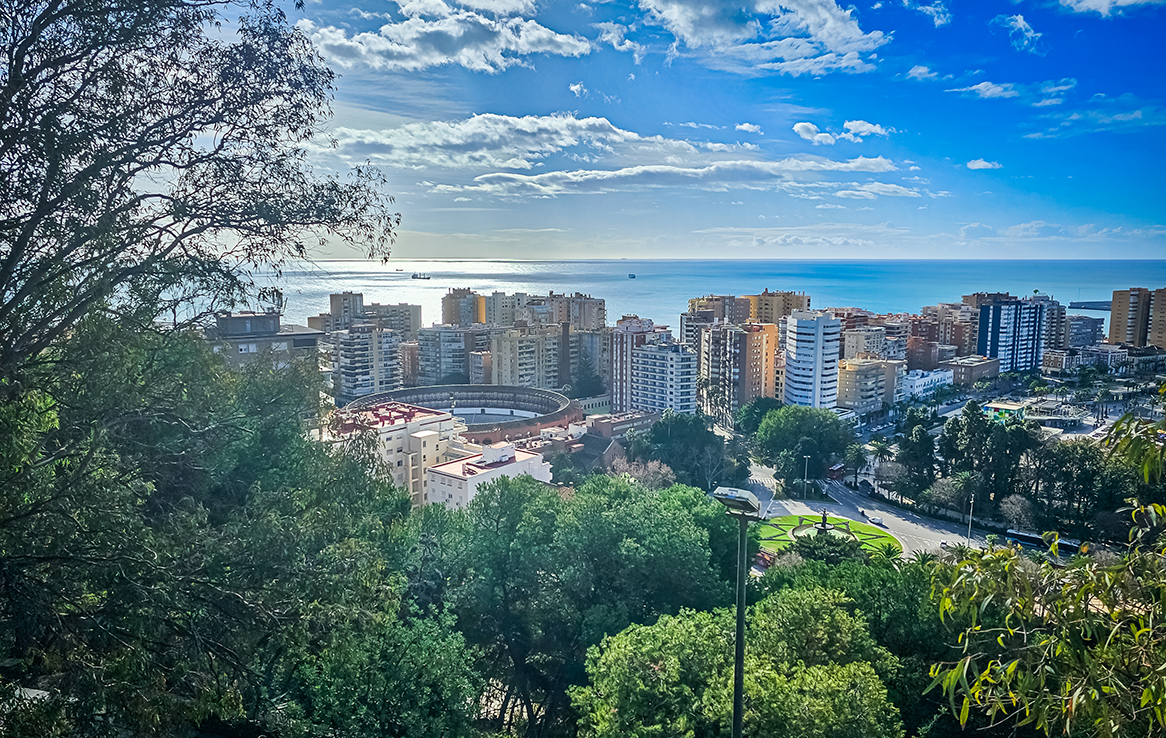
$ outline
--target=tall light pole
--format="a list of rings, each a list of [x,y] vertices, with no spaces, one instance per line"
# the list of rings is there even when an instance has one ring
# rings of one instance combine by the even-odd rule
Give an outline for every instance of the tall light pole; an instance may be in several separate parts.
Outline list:
[[[727,513],[739,521],[739,526],[736,617],[736,628],[734,674],[734,694],[732,738],[741,738],[743,727],[743,697],[745,638],[745,584],[748,565],[747,556],[747,529],[750,522],[760,520],[760,504],[755,495],[748,491],[734,488],[717,487],[711,495],[727,508]]]
[[[803,486],[803,499],[807,499],[808,470],[808,462],[811,456],[807,455],[804,455],[805,465],[804,463]]]
[[[971,538],[972,522],[974,510],[974,504],[975,492],[973,490],[970,496],[969,518],[967,540],[969,548],[972,546]]]

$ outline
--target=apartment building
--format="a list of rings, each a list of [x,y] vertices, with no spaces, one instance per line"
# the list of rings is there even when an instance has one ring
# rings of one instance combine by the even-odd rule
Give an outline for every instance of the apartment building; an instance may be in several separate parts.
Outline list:
[[[543,459],[541,454],[515,448],[513,443],[498,443],[481,448],[481,453],[430,466],[426,471],[426,501],[431,504],[443,504],[452,510],[466,507],[484,485],[502,477],[511,478],[528,475],[541,482],[550,483],[552,478],[551,465]]]
[[[1152,306],[1158,306],[1152,310],[1147,341],[1150,345],[1160,348],[1166,349],[1166,287],[1154,291],[1151,297]]]
[[[506,329],[477,324],[468,326],[438,325],[420,329],[418,333],[418,384],[424,386],[445,383],[469,383],[469,353],[477,351],[489,351],[492,337]]]
[[[763,292],[755,295],[744,295],[739,299],[747,299],[750,305],[749,322],[764,324],[776,324],[781,318],[789,315],[795,310],[811,310],[811,297],[803,292],[781,291],[771,291],[766,288]]]
[[[1067,317],[1069,338],[1069,347],[1074,348],[1093,345],[1100,343],[1104,340],[1104,319],[1081,315],[1070,315]],[[1166,310],[1161,313],[1162,320],[1166,320]]]
[[[250,362],[264,354],[271,355],[278,366],[287,366],[294,358],[302,358],[318,362],[319,343],[325,334],[319,330],[293,324],[282,324],[279,312],[243,312],[221,312],[216,314],[214,326],[206,329],[204,336],[215,354],[224,357],[228,364],[239,366]]]
[[[953,359],[942,362],[937,368],[953,371],[953,384],[970,386],[983,379],[992,379],[1000,375],[1000,362],[999,358],[971,355],[969,356],[958,356]]]
[[[1066,307],[1049,295],[1037,294],[1023,298],[1025,302],[1038,302],[1044,304],[1044,350],[1063,350],[1069,348],[1069,327]]]
[[[719,322],[716,318],[713,309],[700,309],[693,312],[684,313],[680,314],[679,340],[682,344],[699,353],[700,345],[700,332],[715,325]]]
[[[851,359],[840,362],[838,373],[838,393],[837,406],[851,410],[858,416],[865,416],[882,411],[887,395],[888,374],[883,361],[870,359]],[[891,374],[890,381],[895,382],[895,375]]]
[[[784,403],[823,408],[833,408],[837,405],[839,348],[841,337],[841,321],[826,312],[794,311],[786,320],[784,391]]]
[[[399,349],[403,387],[412,387],[419,386],[420,372],[420,348],[418,340],[404,341],[400,344]]]
[[[398,389],[402,387],[402,378],[400,348],[401,338],[397,332],[368,323],[356,323],[345,329],[331,333],[332,353],[332,380],[337,404],[342,406],[356,399],[370,394]]]
[[[633,410],[631,396],[633,364],[633,350],[648,343],[669,342],[673,338],[667,326],[657,326],[649,319],[642,319],[635,315],[626,315],[616,322],[611,334],[611,364],[610,377],[611,409],[612,413],[623,413]]]
[[[864,326],[843,331],[843,351],[842,358],[848,360],[862,358],[884,358],[886,351],[886,343],[887,339],[885,326]]]
[[[395,484],[408,492],[413,506],[418,507],[426,502],[427,471],[432,465],[453,460],[477,451],[476,446],[460,444],[456,435],[465,425],[448,412],[430,409],[404,403],[389,401],[358,409],[339,411],[334,425],[317,432],[323,440],[339,443],[356,433],[371,431],[377,434],[377,450],[388,468]]]
[[[498,333],[491,338],[490,351],[492,358],[492,384],[550,389],[558,389],[571,382],[574,367],[578,365],[579,357],[578,342],[573,342],[570,326],[565,323],[551,328],[517,328]]]
[[[910,370],[902,377],[902,394],[908,399],[921,399],[931,397],[939,387],[953,384],[954,371],[946,369],[939,369],[932,371]]]
[[[978,354],[999,359],[1001,373],[1039,371],[1044,348],[1045,302],[998,298],[980,301]]]
[[[738,324],[749,322],[753,307],[749,298],[723,295],[709,295],[691,299],[688,302],[688,313],[695,313],[701,310],[711,310],[716,321],[720,323]]]
[[[422,326],[421,306],[405,303],[389,304],[370,303],[364,306],[364,320],[368,322],[376,322],[380,327],[392,330],[398,334],[403,341],[414,341],[417,337],[417,332]]]
[[[480,296],[475,292],[467,288],[450,288],[447,294],[442,297],[442,324],[454,326],[467,326],[484,323],[481,311]]]
[[[633,410],[660,413],[670,409],[676,413],[693,414],[697,412],[697,400],[698,358],[696,353],[677,342],[646,343],[632,350],[631,406]]]
[[[701,344],[699,366],[700,375],[708,388],[702,400],[702,411],[721,422],[729,424],[738,408],[759,397],[776,397],[777,374],[775,364],[778,348],[778,327],[774,324],[746,323],[741,325],[719,324],[701,332]]]

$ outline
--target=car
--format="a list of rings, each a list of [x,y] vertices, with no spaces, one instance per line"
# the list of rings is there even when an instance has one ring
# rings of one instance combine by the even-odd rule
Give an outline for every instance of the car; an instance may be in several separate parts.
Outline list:
[[[941,548],[947,548],[949,544],[948,543],[945,539],[940,541],[940,544],[939,544]]]
[[[873,492],[874,488],[873,484],[869,480],[861,479],[859,483],[859,489],[864,492]]]
[[[878,526],[882,526],[884,525],[882,517],[870,517],[869,519],[870,523]]]

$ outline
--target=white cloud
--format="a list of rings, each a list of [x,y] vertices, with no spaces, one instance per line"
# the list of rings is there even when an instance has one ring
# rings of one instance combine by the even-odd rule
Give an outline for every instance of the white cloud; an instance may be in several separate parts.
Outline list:
[[[967,168],[973,170],[998,169],[1002,168],[1002,165],[997,162],[990,162],[981,158],[969,161],[965,164]]]
[[[913,79],[919,80],[934,79],[939,75],[932,71],[927,66],[917,65],[907,72],[907,76]]]
[[[901,0],[904,7],[915,10],[930,17],[935,27],[941,27],[950,23],[952,19],[952,16],[941,0],[936,0],[932,5],[922,5],[912,0]]]
[[[1042,34],[1035,31],[1021,14],[1010,16],[1003,14],[998,14],[991,23],[1008,29],[1011,44],[1016,50],[1037,54],[1043,54],[1039,42]]]
[[[1040,92],[1046,94],[1054,94],[1068,91],[1074,89],[1078,83],[1075,78],[1065,78],[1058,81],[1046,81],[1039,86]]]
[[[600,34],[597,40],[601,43],[610,43],[613,48],[619,51],[632,52],[634,63],[640,64],[646,49],[641,45],[626,38],[628,27],[620,24],[609,22],[592,24],[594,28],[600,30]]]
[[[437,66],[458,65],[470,70],[494,73],[525,63],[523,57],[540,53],[572,57],[586,55],[592,50],[588,40],[576,36],[557,33],[532,20],[520,18],[491,18],[472,11],[457,11],[441,17],[423,18],[421,14],[436,15],[443,3],[427,2],[423,8],[410,8],[418,14],[398,23],[388,23],[375,32],[356,33],[350,37],[344,29],[333,27],[318,27],[309,20],[301,20],[296,26],[308,35],[316,49],[335,65],[346,68],[362,65],[392,71],[415,71]]]
[[[849,189],[834,192],[834,196],[852,199],[874,199],[879,196],[889,196],[917,198],[921,196],[918,190],[901,186],[896,184],[877,182],[861,184],[850,183]]]
[[[681,43],[711,66],[741,73],[823,74],[830,71],[863,72],[872,70],[875,66],[862,57],[891,40],[880,31],[864,33],[852,15],[852,9],[843,10],[834,0],[677,0],[639,0],[640,7],[647,13],[646,22],[662,26],[677,39],[671,53],[678,54]]]
[[[828,203],[822,203],[815,206],[815,209],[848,209],[844,205]]]
[[[587,96],[589,92],[582,82],[578,82],[569,84],[569,90],[577,97]]]
[[[846,121],[844,127],[847,131],[856,136],[867,136],[872,135],[887,136],[894,129],[887,129],[880,125],[874,124],[861,120]]]
[[[793,126],[793,130],[801,137],[806,140],[810,141],[815,145],[825,144],[826,145],[833,145],[835,142],[835,137],[827,133],[821,132],[817,126],[808,122],[799,122]]]
[[[1162,4],[1163,0],[1061,0],[1061,5],[1077,12],[1096,12],[1104,16],[1108,16],[1116,8],[1128,7],[1140,5],[1151,5]]]
[[[1010,83],[1004,83],[998,84],[986,81],[969,87],[949,89],[947,92],[968,92],[973,93],[982,98],[1007,98],[1016,97],[1020,94],[1015,85]]]
[[[751,123],[740,123],[735,126],[735,130],[751,133],[760,134],[762,129],[759,125]]]
[[[565,194],[605,192],[656,187],[696,187],[706,190],[720,191],[736,188],[783,191],[796,193],[811,189],[832,189],[841,185],[824,182],[798,182],[791,179],[792,175],[809,172],[860,172],[877,173],[895,170],[893,163],[881,157],[873,158],[861,157],[840,161],[816,158],[789,158],[777,161],[736,160],[715,162],[705,166],[650,165],[626,167],[613,170],[584,170],[548,172],[536,175],[502,172],[479,175],[468,185],[436,185],[432,191],[447,193],[476,192],[499,196],[519,196],[552,197]],[[894,194],[890,191],[880,192],[879,187],[906,189],[880,183],[869,183],[865,185],[846,185],[872,193],[870,197],[880,194]]]
[[[528,15],[533,13],[535,4],[532,0],[456,0],[457,4],[470,9],[487,12],[496,15],[516,15],[523,14]],[[410,5],[417,0],[410,0]]]
[[[1001,234],[1009,238],[1048,238],[1066,235],[1065,229],[1061,226],[1048,223],[1042,220],[1036,220],[1026,223],[1018,224],[1005,229]]]
[[[959,234],[961,239],[967,240],[981,237],[995,232],[994,228],[985,224],[977,222],[973,222],[961,227]]]

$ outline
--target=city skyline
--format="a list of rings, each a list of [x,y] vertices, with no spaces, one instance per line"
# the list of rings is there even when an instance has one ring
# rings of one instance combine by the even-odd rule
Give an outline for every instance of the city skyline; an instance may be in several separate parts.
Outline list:
[[[1162,3],[1121,0],[1014,1],[980,4],[887,0],[842,7],[831,0],[736,5],[668,0],[615,3],[537,4],[520,0],[418,1],[357,6],[315,1],[291,17],[338,73],[332,148],[323,139],[312,153],[317,166],[341,168],[366,161],[380,166],[404,219],[394,253],[403,258],[642,258],[720,256],[724,258],[930,258],[958,254],[991,258],[1151,258],[1164,252],[1166,229],[1152,167],[1164,155],[1160,84],[1163,56],[1152,41],[1164,31]],[[352,257],[358,254],[325,248],[322,257]]]

